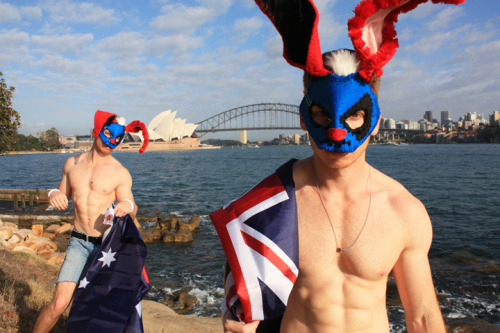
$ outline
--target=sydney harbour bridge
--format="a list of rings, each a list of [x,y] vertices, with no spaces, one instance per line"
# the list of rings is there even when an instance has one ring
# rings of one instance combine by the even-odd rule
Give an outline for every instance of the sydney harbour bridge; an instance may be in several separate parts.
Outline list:
[[[199,137],[202,137],[208,133],[212,133],[226,131],[240,131],[243,135],[239,137],[246,137],[246,130],[301,130],[299,119],[299,107],[295,105],[279,103],[262,103],[244,106],[222,112],[200,122],[195,130]],[[420,131],[416,131],[399,129],[380,129],[379,135],[390,134],[394,139],[394,135],[403,135],[411,132],[420,133]]]

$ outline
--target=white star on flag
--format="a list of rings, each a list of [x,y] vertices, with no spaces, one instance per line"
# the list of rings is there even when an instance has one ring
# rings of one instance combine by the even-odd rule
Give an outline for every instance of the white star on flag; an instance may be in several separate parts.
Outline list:
[[[86,277],[85,277],[80,281],[79,288],[86,288],[86,286],[91,282],[87,281]]]
[[[106,266],[110,267],[110,265],[113,261],[117,261],[116,260],[113,256],[117,253],[116,252],[112,252],[111,247],[108,251],[108,252],[101,251],[103,255],[102,258],[98,259],[99,261],[103,262],[102,267]]]

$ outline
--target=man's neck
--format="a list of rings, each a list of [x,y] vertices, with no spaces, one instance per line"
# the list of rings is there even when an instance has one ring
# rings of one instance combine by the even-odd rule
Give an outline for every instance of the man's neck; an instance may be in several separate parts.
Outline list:
[[[370,165],[365,160],[364,156],[361,156],[349,166],[342,168],[334,168],[330,167],[321,161],[321,159],[315,156],[311,156],[311,165],[313,176],[318,185],[325,189],[325,191],[331,190],[347,192],[351,191],[355,191],[360,188],[365,187],[367,178],[369,174]]]
[[[92,165],[94,165],[100,162],[104,162],[112,158],[110,153],[98,151],[100,150],[94,145],[90,151],[88,157]]]

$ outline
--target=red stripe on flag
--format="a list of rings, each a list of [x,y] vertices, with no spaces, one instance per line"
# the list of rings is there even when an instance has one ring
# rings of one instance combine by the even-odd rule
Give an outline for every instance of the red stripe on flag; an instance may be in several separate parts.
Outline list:
[[[145,282],[149,284],[150,282],[146,271],[145,266],[143,266],[142,275],[143,279],[144,277]]]
[[[275,266],[280,270],[282,274],[288,278],[292,283],[295,283],[297,276],[283,260],[269,247],[262,242],[250,235],[242,231],[242,235],[245,242],[248,246],[266,258]]]

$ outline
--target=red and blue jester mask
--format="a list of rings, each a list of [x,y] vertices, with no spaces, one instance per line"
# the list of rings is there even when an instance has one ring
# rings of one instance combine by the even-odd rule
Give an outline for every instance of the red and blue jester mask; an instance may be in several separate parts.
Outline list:
[[[125,131],[125,126],[121,125],[116,122],[106,122],[99,133],[100,137],[104,143],[111,148],[114,149],[120,144],[124,137]]]
[[[310,136],[318,148],[329,151],[342,152],[354,152],[368,138],[377,125],[380,113],[377,99],[369,84],[362,80],[356,72],[345,76],[339,76],[332,73],[319,77],[313,77],[300,105],[300,113],[303,118]],[[318,115],[317,110],[321,110],[323,114]],[[315,105],[316,111],[312,111]]]

